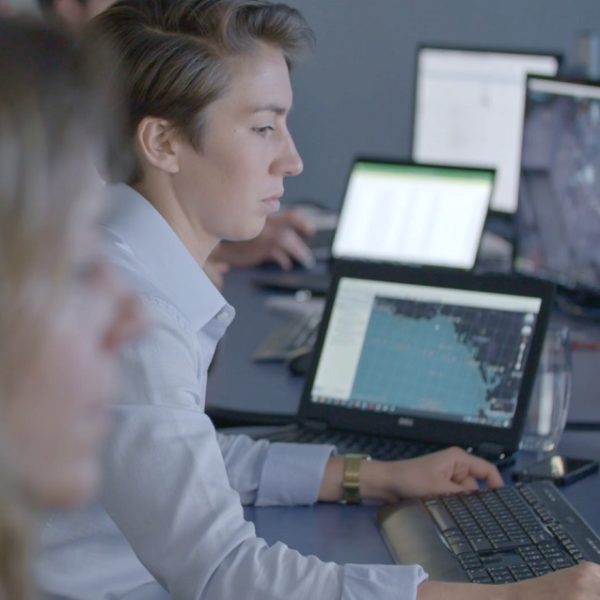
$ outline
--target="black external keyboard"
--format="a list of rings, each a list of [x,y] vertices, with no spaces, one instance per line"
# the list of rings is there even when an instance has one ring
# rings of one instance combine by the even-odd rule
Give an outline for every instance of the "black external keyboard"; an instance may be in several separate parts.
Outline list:
[[[305,443],[319,443],[335,445],[340,454],[352,453],[369,454],[373,459],[382,460],[391,460],[406,459],[430,453],[442,448],[443,446],[421,442],[413,442],[351,432],[324,430],[312,430],[307,428],[300,430],[298,436],[294,438],[294,442]]]
[[[455,554],[470,580],[477,583],[506,583],[527,579],[572,566],[584,560],[599,560],[600,548],[597,537],[582,520],[553,484],[546,482],[535,482],[492,490],[487,489],[470,495],[442,497],[426,500],[424,504],[436,523],[448,548]]]

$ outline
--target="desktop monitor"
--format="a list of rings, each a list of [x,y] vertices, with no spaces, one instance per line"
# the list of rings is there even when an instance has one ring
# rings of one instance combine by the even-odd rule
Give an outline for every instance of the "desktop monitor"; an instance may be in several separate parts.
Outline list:
[[[551,279],[567,288],[584,292],[600,293],[600,84],[529,76],[527,83],[523,141],[521,160],[521,179],[519,205],[517,216],[517,246],[515,266],[518,270]]]
[[[496,183],[491,205],[493,211],[514,215],[517,208],[519,173],[519,157],[522,135],[522,119],[527,74],[554,76],[558,71],[560,59],[558,55],[485,50],[427,47],[423,46],[418,50],[415,95],[413,149],[413,160],[437,164],[461,164],[472,166],[496,168]]]
[[[366,159],[357,159],[351,168],[331,252],[333,259],[362,260],[423,265],[464,269],[470,269],[474,266],[494,184],[494,170],[450,167]]]

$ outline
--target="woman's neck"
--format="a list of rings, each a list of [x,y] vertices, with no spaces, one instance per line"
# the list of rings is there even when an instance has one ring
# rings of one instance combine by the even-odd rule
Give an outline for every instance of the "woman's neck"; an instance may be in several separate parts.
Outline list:
[[[198,222],[194,223],[186,213],[183,206],[171,184],[169,179],[164,177],[154,178],[146,176],[143,180],[132,185],[132,187],[154,206],[154,207],[168,223],[198,263],[203,267],[206,260],[215,247],[220,241],[214,237],[208,234]]]

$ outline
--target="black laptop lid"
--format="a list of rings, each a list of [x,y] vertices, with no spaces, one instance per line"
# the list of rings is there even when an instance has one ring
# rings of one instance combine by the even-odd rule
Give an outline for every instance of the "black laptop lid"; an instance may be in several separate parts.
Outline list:
[[[305,420],[318,420],[336,428],[435,442],[471,446],[483,453],[513,452],[517,449],[547,325],[553,293],[553,284],[533,279],[473,274],[461,271],[372,264],[342,261],[334,265],[332,282],[315,350],[315,357],[308,376],[301,404],[300,417]]]

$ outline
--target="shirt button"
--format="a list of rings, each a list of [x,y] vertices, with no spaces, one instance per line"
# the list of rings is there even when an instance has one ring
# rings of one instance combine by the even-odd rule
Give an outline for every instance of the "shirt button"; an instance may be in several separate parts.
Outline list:
[[[226,307],[221,310],[218,315],[218,318],[220,322],[227,323],[231,320],[232,317],[230,309]]]

